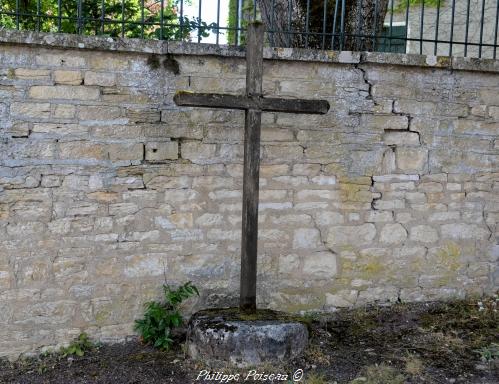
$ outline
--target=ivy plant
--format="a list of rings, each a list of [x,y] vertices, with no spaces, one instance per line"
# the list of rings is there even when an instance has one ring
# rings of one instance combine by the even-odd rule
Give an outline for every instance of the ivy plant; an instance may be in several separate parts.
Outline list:
[[[199,290],[190,282],[188,282],[173,290],[169,285],[163,285],[164,300],[162,302],[154,301],[146,303],[146,310],[143,318],[135,321],[134,329],[139,333],[143,342],[150,344],[157,348],[164,350],[169,350],[173,343],[171,336],[172,329],[181,325],[183,321],[179,308],[180,304],[187,299],[195,295],[199,295]]]

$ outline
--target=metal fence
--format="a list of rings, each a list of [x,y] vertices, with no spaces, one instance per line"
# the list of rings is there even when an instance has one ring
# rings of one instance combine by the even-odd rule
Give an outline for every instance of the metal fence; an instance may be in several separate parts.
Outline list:
[[[131,37],[149,39],[180,40],[240,45],[245,42],[245,28],[252,19],[260,19],[266,24],[268,44],[272,46],[343,50],[362,50],[456,56],[496,58],[498,49],[499,0],[0,0],[0,28],[119,37]]]

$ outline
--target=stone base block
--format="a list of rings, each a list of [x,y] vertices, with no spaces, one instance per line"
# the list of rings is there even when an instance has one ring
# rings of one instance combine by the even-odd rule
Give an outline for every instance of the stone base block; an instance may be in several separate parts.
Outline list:
[[[294,358],[300,355],[308,344],[308,329],[305,324],[286,314],[269,310],[260,310],[255,314],[247,315],[239,312],[239,309],[213,309],[201,311],[193,315],[189,323],[187,338],[187,350],[190,357],[196,360],[200,360],[206,363],[223,361],[241,367],[255,366],[263,363],[275,361],[283,361]]]

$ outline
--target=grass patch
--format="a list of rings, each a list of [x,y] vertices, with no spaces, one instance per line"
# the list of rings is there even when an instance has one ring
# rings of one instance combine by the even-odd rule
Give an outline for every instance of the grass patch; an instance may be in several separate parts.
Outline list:
[[[405,377],[401,374],[397,372],[394,368],[384,364],[374,365],[369,366],[364,369],[364,375],[353,380],[350,384],[405,384]]]

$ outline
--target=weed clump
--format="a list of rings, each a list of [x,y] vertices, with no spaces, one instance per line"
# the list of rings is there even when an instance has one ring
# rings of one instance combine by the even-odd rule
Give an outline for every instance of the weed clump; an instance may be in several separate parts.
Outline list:
[[[182,302],[195,295],[199,295],[199,291],[191,282],[187,282],[176,289],[172,289],[169,285],[163,285],[164,298],[163,302],[153,301],[146,303],[146,310],[143,318],[135,321],[134,329],[140,334],[142,341],[155,347],[164,350],[169,350],[173,343],[171,336],[172,329],[181,325],[183,321],[182,315],[180,314],[179,307]]]

